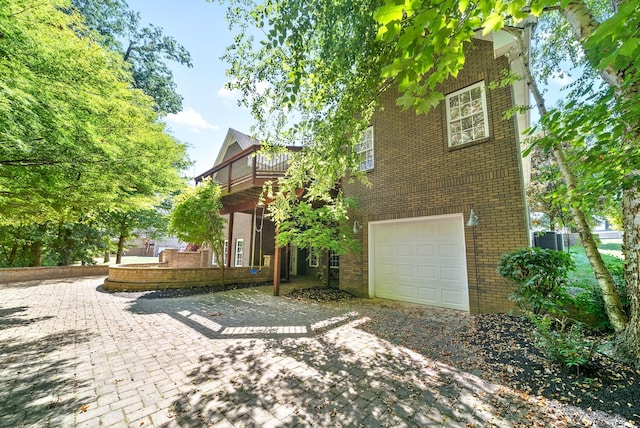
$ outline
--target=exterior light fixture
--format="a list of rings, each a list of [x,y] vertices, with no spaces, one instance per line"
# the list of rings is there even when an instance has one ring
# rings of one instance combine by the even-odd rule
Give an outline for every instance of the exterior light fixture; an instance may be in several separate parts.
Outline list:
[[[473,207],[470,212],[469,219],[467,223],[466,222],[466,226],[470,227],[474,227],[478,225],[479,223],[477,215],[475,215]]]
[[[476,228],[479,224],[478,217],[475,213],[473,208],[471,208],[469,218],[465,226],[471,227],[472,229],[474,252],[475,279],[477,310],[480,311],[480,295],[479,280],[478,257],[477,239],[476,232]]]
[[[354,222],[353,229],[353,233],[355,234],[359,232],[359,231],[363,229],[363,227],[356,219]]]

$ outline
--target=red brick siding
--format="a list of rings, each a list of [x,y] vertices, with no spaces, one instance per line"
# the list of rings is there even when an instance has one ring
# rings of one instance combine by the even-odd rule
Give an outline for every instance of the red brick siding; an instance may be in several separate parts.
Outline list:
[[[513,106],[510,87],[486,91],[490,135],[488,140],[454,149],[448,147],[444,101],[427,115],[417,115],[412,111],[403,111],[395,105],[398,92],[390,89],[381,96],[384,109],[373,116],[375,167],[368,175],[372,186],[368,188],[356,183],[344,183],[345,195],[357,197],[361,206],[352,213],[352,219],[363,223],[361,253],[341,257],[340,287],[361,296],[368,296],[368,247],[367,224],[372,221],[461,213],[468,219],[470,208],[474,208],[480,223],[475,229],[475,248],[473,228],[465,227],[470,309],[472,313],[485,312],[504,312],[512,307],[507,297],[513,288],[496,273],[497,260],[504,252],[528,245],[526,217],[514,118],[505,120],[503,114]],[[509,65],[504,57],[494,59],[492,43],[475,40],[474,48],[469,51],[465,68],[456,79],[449,80],[438,89],[447,94],[481,81],[485,81],[485,87],[500,78],[500,72]]]

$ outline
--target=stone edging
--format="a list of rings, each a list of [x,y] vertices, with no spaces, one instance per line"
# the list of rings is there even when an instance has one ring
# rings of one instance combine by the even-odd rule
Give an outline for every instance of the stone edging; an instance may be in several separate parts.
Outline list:
[[[64,266],[42,267],[0,268],[0,284],[25,281],[56,279],[72,277],[95,276],[102,276],[108,274],[108,265],[96,265],[92,266]]]

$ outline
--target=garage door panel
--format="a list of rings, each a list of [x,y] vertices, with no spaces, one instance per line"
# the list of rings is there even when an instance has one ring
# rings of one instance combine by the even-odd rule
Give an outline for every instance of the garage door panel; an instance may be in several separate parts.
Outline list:
[[[459,282],[463,279],[460,271],[457,267],[453,268],[445,267],[441,267],[440,270],[441,275],[441,279],[447,281],[452,281]]]
[[[409,224],[403,224],[401,225],[399,224],[394,226],[395,233],[393,237],[392,235],[392,238],[396,238],[398,237],[408,239],[415,235],[415,225]]]
[[[409,256],[413,256],[415,253],[414,249],[414,245],[402,244],[404,245],[397,245],[396,248],[396,256],[402,257]]]
[[[435,304],[437,301],[437,289],[434,287],[425,287],[427,286],[419,288],[418,293],[418,298],[427,304]]]
[[[396,274],[400,277],[411,277],[411,278],[415,276],[415,270],[413,265],[407,264],[400,264],[396,265]]]
[[[464,230],[462,216],[446,216],[376,224],[370,224],[370,242],[372,242],[372,279],[373,295],[388,298],[464,310],[468,310],[468,289],[466,267],[466,255],[464,243]]]
[[[434,257],[436,253],[436,249],[435,245],[425,245],[421,243],[417,244],[416,245],[416,255],[420,257]]]
[[[453,258],[458,259],[460,256],[460,246],[458,245],[440,245],[439,248],[439,256],[442,258]]]
[[[397,288],[397,295],[404,298],[409,299],[413,298],[414,296],[414,290],[415,290],[412,284],[402,283],[400,283]]]
[[[416,235],[421,238],[432,238],[438,235],[439,230],[439,226],[437,221],[432,221],[428,223],[424,222],[417,223],[416,228]]]
[[[459,306],[463,304],[463,293],[461,292],[455,292],[451,290],[444,290],[442,293],[442,300],[443,302],[452,306]]]
[[[437,277],[436,274],[436,270],[434,267],[430,266],[417,266],[417,278],[420,279],[434,279]]]
[[[381,263],[376,266],[376,273],[381,277],[386,276],[384,275],[391,277],[395,274],[395,268],[393,264],[389,263]]]

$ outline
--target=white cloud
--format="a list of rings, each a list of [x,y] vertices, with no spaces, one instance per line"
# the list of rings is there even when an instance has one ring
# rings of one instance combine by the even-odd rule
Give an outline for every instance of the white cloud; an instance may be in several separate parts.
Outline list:
[[[189,107],[186,108],[186,109],[176,114],[169,113],[166,117],[167,121],[187,127],[193,132],[200,132],[207,129],[218,130],[219,126],[207,122],[200,113]]]
[[[572,83],[573,83],[574,79],[570,74],[565,72],[560,72],[562,73],[557,73],[550,78],[550,82],[562,88]]]
[[[239,100],[242,96],[242,92],[237,89],[228,89],[226,84],[216,91],[216,95],[225,100],[226,101],[235,101]],[[256,94],[262,95],[270,86],[268,82],[264,81],[260,81],[255,84]]]
[[[256,83],[256,87],[257,93],[261,95],[265,93],[265,92],[269,87],[270,86],[268,82],[264,81],[261,81]]]
[[[234,101],[240,98],[241,93],[240,92],[240,91],[235,89],[233,90],[228,89],[226,86],[222,87],[216,91],[216,95],[228,101]]]

